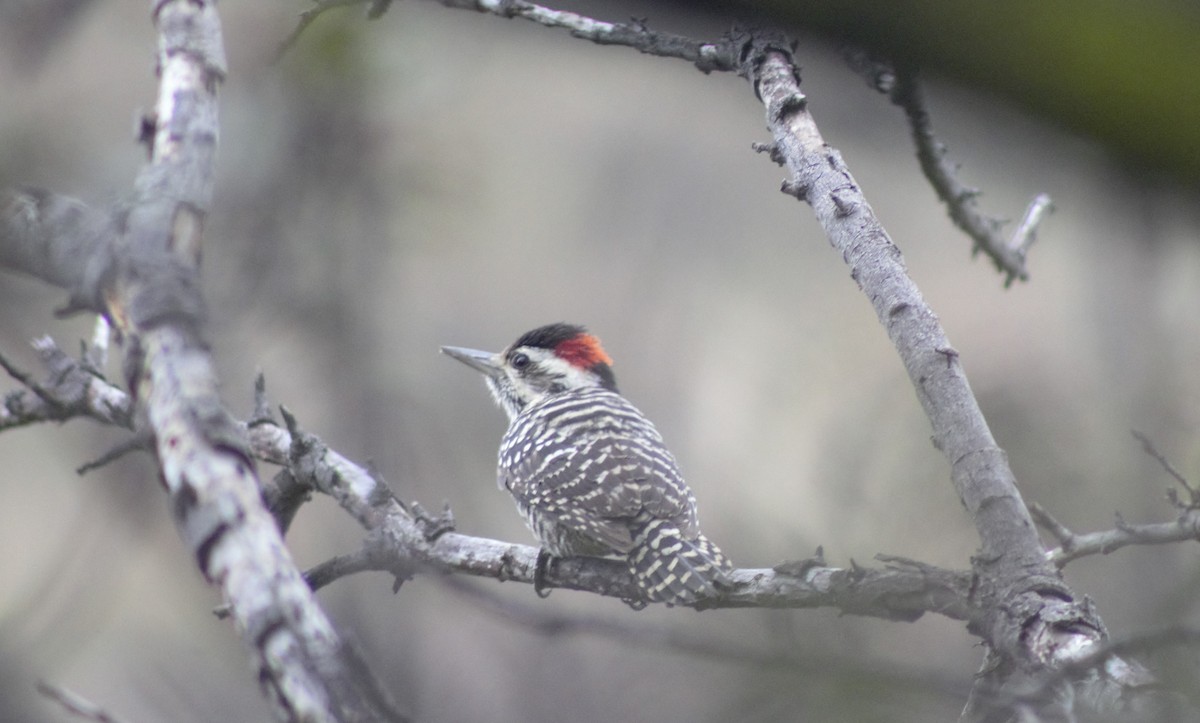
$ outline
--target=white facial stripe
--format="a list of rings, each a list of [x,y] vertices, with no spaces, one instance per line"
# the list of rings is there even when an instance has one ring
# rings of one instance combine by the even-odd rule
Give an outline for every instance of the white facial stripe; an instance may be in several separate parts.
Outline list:
[[[555,355],[553,351],[535,347],[522,347],[517,350],[529,357],[531,363],[521,371],[508,366],[506,370],[510,379],[522,398],[531,403],[541,399],[550,390],[551,384],[566,390],[595,385],[595,375]]]
[[[593,372],[579,367],[559,357],[551,350],[538,347],[524,346],[497,354],[495,359],[504,370],[504,375],[500,377],[488,377],[487,384],[495,399],[505,411],[512,421],[528,406],[544,402],[548,396],[570,390],[598,387],[602,379]],[[511,364],[515,354],[521,354],[528,358],[528,363],[518,370]]]

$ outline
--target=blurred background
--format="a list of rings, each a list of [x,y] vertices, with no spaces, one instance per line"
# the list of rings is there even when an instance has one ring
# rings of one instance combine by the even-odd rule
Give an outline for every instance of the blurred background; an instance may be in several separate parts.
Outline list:
[[[231,74],[223,87],[219,175],[203,264],[213,344],[230,410],[248,416],[255,372],[265,372],[269,395],[340,452],[378,469],[401,499],[453,506],[460,532],[532,544],[531,535],[494,479],[495,452],[506,422],[475,374],[436,353],[442,343],[497,350],[534,325],[563,320],[585,324],[605,342],[623,392],[658,424],[696,493],[705,530],[742,567],[765,567],[824,548],[830,565],[869,564],[878,552],[964,569],[977,543],[905,374],[873,312],[804,205],[778,191],[783,172],[749,146],[768,139],[761,106],[742,78],[701,74],[686,63],[596,46],[533,25],[417,2],[397,4],[375,24],[356,11],[325,14],[278,65],[272,57],[305,3],[226,0],[220,5]],[[1057,204],[1031,253],[1031,281],[1011,288],[953,227],[919,171],[902,114],[845,67],[832,43],[801,35],[804,88],[827,141],[840,150],[946,329],[1025,494],[1080,532],[1112,527],[1114,511],[1135,523],[1171,520],[1166,475],[1129,434],[1140,429],[1188,476],[1200,481],[1200,212],[1194,191],[1120,164],[1100,146],[1026,116],[994,97],[929,76],[926,88],[937,130],[991,214],[1016,220],[1034,193],[1049,192]],[[359,642],[400,705],[421,721],[804,720],[945,720],[957,717],[982,653],[961,623],[931,615],[911,624],[838,616],[834,611],[629,609],[619,602],[561,590],[542,602],[527,585],[421,576],[392,596],[390,577],[369,573],[340,581],[318,595],[340,627]],[[34,691],[39,678],[72,689],[132,722],[269,719],[238,636],[210,612],[220,602],[177,539],[150,458],[133,456],[79,478],[73,470],[125,438],[117,431],[81,421],[0,433],[0,720],[63,721],[68,715]],[[103,206],[128,193],[145,154],[132,140],[135,115],[155,102],[154,37],[145,2],[58,2],[59,16],[33,14],[0,32],[0,181],[41,185]],[[1114,638],[1200,621],[1200,563],[1193,545],[1167,545],[1075,561],[1065,571],[1070,586],[1092,597]],[[0,277],[0,351],[34,369],[29,339],[48,333],[69,351],[90,334],[91,319],[54,319],[65,294],[23,277]],[[302,508],[288,541],[303,568],[357,548],[364,533],[327,498]],[[657,7],[647,21],[654,28],[715,39],[730,21]],[[543,633],[512,612],[599,620],[636,634]],[[637,5],[580,1],[571,7],[611,21],[647,13]]]

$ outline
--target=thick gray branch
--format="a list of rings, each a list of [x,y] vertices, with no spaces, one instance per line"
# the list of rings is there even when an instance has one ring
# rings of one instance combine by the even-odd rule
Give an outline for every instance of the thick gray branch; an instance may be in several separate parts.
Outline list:
[[[1047,560],[1003,451],[997,445],[972,394],[958,357],[938,321],[907,274],[901,253],[876,218],[838,152],[826,145],[808,110],[786,41],[751,38],[743,71],[766,106],[767,124],[774,137],[773,155],[791,174],[784,188],[809,203],[833,247],[840,251],[856,282],[871,302],[901,358],[933,428],[933,442],[950,461],[953,482],[980,535],[982,549],[974,559],[980,602],[986,614],[981,624],[971,626],[994,650],[996,664],[980,680],[988,691],[1006,684],[1014,673],[1036,674],[1057,668],[1091,652],[1104,640],[1103,626],[1094,612],[1070,591]]]
[[[215,3],[195,0],[156,3],[161,84],[154,122],[151,161],[137,177],[135,199],[124,218],[117,273],[108,308],[135,347],[126,365],[130,383],[153,431],[163,480],[171,496],[177,525],[207,578],[220,586],[238,626],[257,659],[259,679],[283,720],[393,720],[399,718],[356,652],[340,639],[296,568],[272,518],[262,505],[259,482],[239,431],[221,405],[211,356],[200,334],[204,313],[198,278],[203,226],[212,194],[214,157],[217,139],[217,88],[226,70]]]
[[[933,442],[951,463],[954,483],[962,501],[975,520],[983,544],[981,554],[988,569],[1035,570],[1044,563],[1042,548],[1002,450],[998,447],[972,393],[956,351],[952,348],[937,318],[907,273],[901,254],[875,216],[838,152],[825,144],[808,110],[788,53],[768,46],[747,68],[767,109],[767,121],[775,139],[775,149],[791,174],[788,189],[810,204],[833,247],[841,252],[853,278],[871,302],[897,350],[933,428]],[[1058,576],[1049,568],[1045,573],[1052,579]]]
[[[401,720],[357,653],[339,638],[291,559],[273,519],[264,508],[254,467],[244,444],[244,436],[221,405],[211,356],[202,335],[204,306],[198,282],[204,223],[213,193],[214,161],[218,136],[217,90],[226,70],[215,0],[155,0],[152,6],[158,37],[159,92],[154,115],[144,123],[151,161],[138,173],[132,200],[110,217],[90,211],[76,202],[42,193],[19,192],[6,198],[0,232],[0,262],[70,289],[73,306],[101,310],[126,338],[127,356],[124,367],[140,424],[154,440],[162,481],[170,496],[176,524],[206,578],[222,589],[235,621],[255,659],[259,681],[282,721]],[[67,407],[40,390],[41,413],[102,415],[104,407],[90,397],[96,385],[80,378],[72,387]],[[30,419],[39,410],[15,408],[11,396],[4,407],[8,419]]]

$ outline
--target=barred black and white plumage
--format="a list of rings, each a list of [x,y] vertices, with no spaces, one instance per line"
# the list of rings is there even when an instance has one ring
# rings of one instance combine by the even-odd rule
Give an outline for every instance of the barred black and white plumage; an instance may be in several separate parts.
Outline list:
[[[446,347],[442,351],[485,373],[490,390],[511,419],[500,446],[498,484],[509,491],[545,550],[555,556],[593,556],[623,558],[647,601],[690,605],[728,585],[732,564],[700,531],[694,495],[685,483],[672,456],[652,423],[617,392],[609,360],[596,339],[575,325],[557,324],[535,329],[498,354]]]

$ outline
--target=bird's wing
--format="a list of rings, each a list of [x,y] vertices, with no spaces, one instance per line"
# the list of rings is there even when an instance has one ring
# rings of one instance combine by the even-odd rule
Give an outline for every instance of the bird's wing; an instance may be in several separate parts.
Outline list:
[[[502,444],[498,480],[522,504],[557,519],[617,550],[628,550],[631,545],[631,523],[644,512],[652,518],[670,520],[687,535],[698,534],[694,498],[685,483],[674,460],[654,426],[623,398],[609,392],[599,405],[592,395],[559,401],[560,407],[541,410],[543,414],[531,416],[519,430],[515,424]]]

